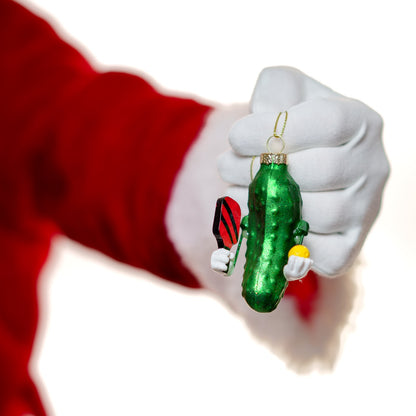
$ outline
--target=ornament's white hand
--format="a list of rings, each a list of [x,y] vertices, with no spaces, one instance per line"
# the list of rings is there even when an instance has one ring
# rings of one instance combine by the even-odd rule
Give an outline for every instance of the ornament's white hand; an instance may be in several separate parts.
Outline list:
[[[309,258],[302,257],[294,255],[291,255],[288,260],[288,263],[283,267],[283,272],[287,280],[290,281],[298,280],[304,277],[312,267],[313,261]]]
[[[226,193],[238,201],[245,216],[250,178],[251,157],[266,151],[265,144],[271,134],[278,112],[288,110],[288,119],[284,137],[286,144],[289,171],[301,188],[303,202],[303,218],[310,223],[310,232],[305,241],[314,260],[313,269],[322,275],[334,276],[345,272],[356,258],[379,211],[383,189],[389,173],[389,166],[381,141],[382,119],[376,112],[360,102],[340,95],[293,68],[278,67],[264,69],[259,77],[251,102],[252,113],[235,123],[230,133],[230,141],[232,149],[219,157],[218,168],[223,179],[232,185]],[[259,167],[258,157],[254,164],[254,173]]]
[[[222,274],[227,271],[230,260],[234,258],[235,254],[229,250],[228,250],[224,248],[220,248],[220,249],[214,251],[211,256],[211,268],[215,271]]]

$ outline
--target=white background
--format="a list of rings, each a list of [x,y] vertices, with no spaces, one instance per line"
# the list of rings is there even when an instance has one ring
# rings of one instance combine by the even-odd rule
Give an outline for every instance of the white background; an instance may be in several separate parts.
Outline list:
[[[362,100],[381,114],[385,121],[385,146],[393,167],[383,210],[363,249],[362,303],[346,334],[337,364],[331,372],[300,375],[286,368],[284,362],[253,338],[243,323],[216,300],[205,294],[182,289],[113,262],[63,239],[56,243],[42,280],[42,320],[33,363],[48,396],[51,413],[61,416],[128,415],[235,415],[282,414],[287,415],[416,414],[414,387],[416,372],[414,326],[416,286],[414,260],[415,210],[415,118],[416,68],[414,56],[416,29],[411,1],[298,1],[154,0],[150,1],[37,0],[23,3],[47,16],[62,36],[77,46],[96,64],[128,68],[148,74],[164,87],[199,96],[206,100],[223,103],[248,102],[259,71],[265,66],[278,65],[294,66],[343,94]]]

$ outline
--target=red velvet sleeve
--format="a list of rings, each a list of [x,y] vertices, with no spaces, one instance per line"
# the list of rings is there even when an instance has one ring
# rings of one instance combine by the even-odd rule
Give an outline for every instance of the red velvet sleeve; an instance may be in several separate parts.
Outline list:
[[[199,132],[209,108],[194,101],[162,95],[141,78],[121,72],[100,73],[93,69],[78,52],[60,39],[48,24],[17,4],[6,0],[0,0],[0,80],[1,84],[0,133],[0,177],[7,187],[1,191],[0,200],[12,222],[18,220],[19,212],[30,207],[39,215],[52,221],[59,230],[71,238],[89,247],[94,248],[118,260],[147,270],[169,280],[192,287],[198,287],[197,281],[183,265],[167,236],[164,219],[172,185],[187,150]]]

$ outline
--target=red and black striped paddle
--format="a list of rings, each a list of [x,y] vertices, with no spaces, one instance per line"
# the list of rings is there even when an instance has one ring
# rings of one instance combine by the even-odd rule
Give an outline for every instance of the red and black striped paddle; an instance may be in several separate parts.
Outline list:
[[[213,233],[217,240],[218,248],[225,248],[229,250],[238,242],[239,233],[241,218],[241,210],[238,203],[230,197],[222,197],[217,200],[213,226]]]

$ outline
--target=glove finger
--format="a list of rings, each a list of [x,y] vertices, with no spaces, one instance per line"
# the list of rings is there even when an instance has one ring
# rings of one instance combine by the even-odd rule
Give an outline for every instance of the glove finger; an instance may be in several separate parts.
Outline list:
[[[342,145],[352,140],[358,141],[366,134],[365,106],[357,101],[343,98],[331,98],[324,99],[320,98],[298,104],[290,109],[288,113],[288,119],[284,135],[284,140],[286,144],[284,151],[289,153],[316,147],[332,147]],[[266,142],[273,132],[277,114],[268,112],[250,114],[234,124],[230,131],[229,140],[234,151],[241,156],[247,156],[258,155],[267,151]],[[281,150],[281,141],[277,139],[270,142],[270,149],[274,152]]]
[[[327,87],[294,68],[286,67],[270,67],[263,70],[260,74],[256,84],[250,104],[252,112],[271,112],[278,113],[286,110],[293,106],[309,99],[318,97],[339,96],[339,95]]]
[[[211,264],[211,268],[216,271],[220,271],[223,272],[227,271],[228,266],[222,262],[212,261]]]
[[[289,172],[299,185],[302,192],[314,192],[329,191],[347,188],[357,181],[365,165],[363,157],[356,157],[348,150],[351,142],[344,146],[329,148],[331,147],[309,149],[293,153],[288,156],[288,166]],[[251,168],[254,178],[260,166],[260,160],[257,156],[253,162],[252,157],[241,156],[232,151],[229,151],[222,154],[218,157],[217,164],[218,170],[223,180],[234,185],[247,186],[251,183]]]
[[[312,268],[316,273],[329,277],[334,277],[343,273],[351,266],[361,248],[363,242],[361,228],[354,228],[342,233],[336,233],[327,235],[310,232],[305,239],[304,243],[310,251],[311,258],[314,262]]]
[[[364,178],[359,180],[349,188],[332,191],[322,192],[306,192],[302,193],[303,206],[302,211],[302,216],[309,224],[311,232],[322,234],[340,233],[355,225],[362,224],[367,207],[363,197],[359,198],[359,194],[362,189],[365,180]]]
[[[214,251],[211,256],[211,262],[215,262],[216,263],[220,262],[223,263],[228,263],[229,259],[229,250],[225,249],[226,248],[222,248]]]
[[[228,255],[226,254],[217,254],[215,257],[215,261],[225,263],[223,264],[227,264],[228,263],[230,259]]]
[[[295,260],[294,262],[296,274],[303,277],[306,272],[308,269],[308,265],[310,261],[310,259],[297,256],[290,256],[295,258]]]
[[[313,260],[309,258],[306,258],[302,263],[300,274],[303,278],[305,276],[310,269],[313,263]]]
[[[294,276],[298,276],[299,274],[302,262],[302,258],[301,258],[297,256],[290,256],[289,259],[288,264],[290,264],[291,268],[290,266],[291,271]]]
[[[366,169],[365,158],[365,154],[359,154],[356,156],[351,149],[355,140],[343,146],[335,147],[325,147],[309,149],[293,153],[288,156],[288,168],[289,172],[299,185],[302,192],[315,192],[330,191],[344,189],[353,185],[363,173],[362,171]]]
[[[245,157],[237,155],[236,153],[230,150],[221,154],[217,159],[217,168],[219,173],[221,177],[224,181],[235,185],[244,186],[248,186],[251,182],[250,169],[252,158],[250,157]],[[259,168],[259,158],[256,158],[253,164],[253,175],[257,172]]]
[[[286,266],[285,266],[288,272],[292,274],[296,273],[295,272],[295,268],[296,258],[298,256],[293,256],[293,255],[288,258],[288,260]]]

